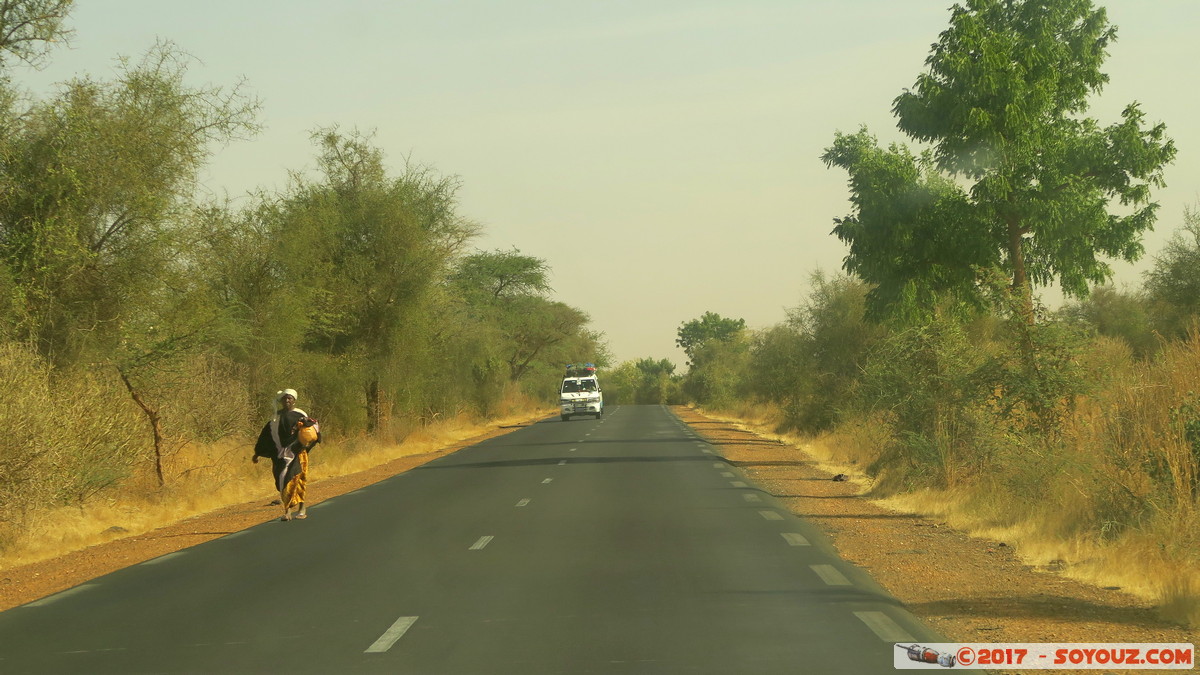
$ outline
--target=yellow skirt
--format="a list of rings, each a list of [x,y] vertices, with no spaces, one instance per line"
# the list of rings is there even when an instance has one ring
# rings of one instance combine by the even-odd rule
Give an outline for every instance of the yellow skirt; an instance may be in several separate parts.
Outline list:
[[[282,498],[285,510],[299,507],[304,501],[307,476],[308,460],[308,453],[304,451],[298,451],[295,461],[298,465],[298,470],[285,485]]]

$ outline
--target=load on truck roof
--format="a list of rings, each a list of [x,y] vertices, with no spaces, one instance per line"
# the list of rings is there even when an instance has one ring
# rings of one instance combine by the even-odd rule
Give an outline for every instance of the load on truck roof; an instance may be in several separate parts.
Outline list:
[[[592,363],[587,363],[583,364],[567,364],[564,378],[581,377],[592,377],[596,376],[596,366]]]

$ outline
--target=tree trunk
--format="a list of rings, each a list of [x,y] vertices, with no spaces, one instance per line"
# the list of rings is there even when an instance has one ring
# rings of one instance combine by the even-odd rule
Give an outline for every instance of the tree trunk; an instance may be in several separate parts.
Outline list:
[[[372,377],[368,382],[366,387],[367,427],[368,433],[373,433],[379,428],[380,418],[380,386],[378,377]]]
[[[1032,326],[1035,320],[1031,287],[1028,280],[1024,259],[1022,242],[1024,231],[1017,220],[1010,218],[1008,222],[1009,246],[1009,256],[1012,267],[1012,292],[1019,303],[1017,308],[1022,321],[1027,325]]]
[[[1037,350],[1034,340],[1036,322],[1031,285],[1028,279],[1023,253],[1022,240],[1024,232],[1015,218],[1010,218],[1008,222],[1009,242],[1009,252],[1013,275],[1012,290],[1016,312],[1019,319],[1016,324],[1019,335],[1022,362],[1027,376],[1034,387],[1034,391],[1027,401],[1045,432],[1049,429],[1051,405],[1044,397],[1044,382],[1037,358]]]
[[[149,420],[152,430],[156,473],[160,487],[165,486],[165,480],[163,468],[163,439],[161,421],[158,411],[150,407],[135,389],[126,373],[121,368],[116,367],[122,380],[135,403],[141,408]]]

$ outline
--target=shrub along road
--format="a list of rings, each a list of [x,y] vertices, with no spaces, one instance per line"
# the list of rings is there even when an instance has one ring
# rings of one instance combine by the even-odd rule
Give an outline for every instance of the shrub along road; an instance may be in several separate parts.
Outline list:
[[[556,417],[455,452],[383,481],[315,504],[306,521],[269,522],[93,579],[64,592],[0,613],[0,670],[20,672],[465,672],[711,672],[893,673],[894,642],[938,640],[859,569],[836,558],[822,533],[792,515],[667,409],[655,406],[616,407],[602,420],[559,421]]]

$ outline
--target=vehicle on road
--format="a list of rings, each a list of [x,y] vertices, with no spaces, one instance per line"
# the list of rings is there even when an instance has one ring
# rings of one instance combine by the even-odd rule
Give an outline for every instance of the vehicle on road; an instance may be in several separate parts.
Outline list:
[[[603,414],[603,394],[596,373],[595,364],[587,363],[582,365],[568,364],[560,388],[560,412],[562,421],[569,421],[573,415],[594,415],[598,420]]]

